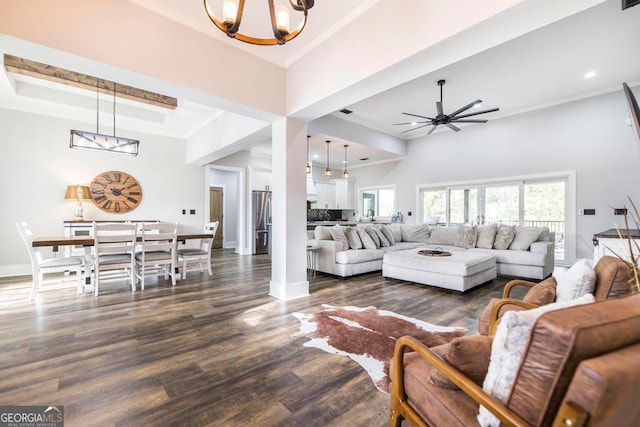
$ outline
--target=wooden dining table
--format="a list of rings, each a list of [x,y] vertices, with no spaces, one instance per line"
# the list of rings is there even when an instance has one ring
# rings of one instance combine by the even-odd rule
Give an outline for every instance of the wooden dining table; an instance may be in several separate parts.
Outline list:
[[[54,252],[58,251],[60,246],[82,246],[85,250],[85,292],[91,291],[93,287],[91,279],[91,268],[86,268],[86,265],[91,265],[91,249],[95,243],[93,236],[53,236],[51,237],[35,237],[32,241],[32,247],[52,247]],[[214,236],[209,233],[183,233],[177,235],[177,241],[184,244],[187,240],[212,238]],[[137,240],[141,240],[140,236]]]

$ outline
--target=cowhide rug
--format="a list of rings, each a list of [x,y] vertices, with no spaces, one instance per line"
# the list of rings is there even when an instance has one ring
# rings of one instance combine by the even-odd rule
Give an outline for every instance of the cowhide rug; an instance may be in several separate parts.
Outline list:
[[[338,307],[323,305],[324,310],[314,314],[292,313],[301,322],[300,331],[292,336],[297,337],[303,336],[311,339],[304,346],[318,348],[332,354],[347,356],[362,366],[368,373],[378,390],[389,393],[389,365],[393,355],[395,343],[400,336],[409,335],[431,347],[446,343],[455,338],[467,334],[465,328],[439,326],[373,307],[362,308],[350,306]]]

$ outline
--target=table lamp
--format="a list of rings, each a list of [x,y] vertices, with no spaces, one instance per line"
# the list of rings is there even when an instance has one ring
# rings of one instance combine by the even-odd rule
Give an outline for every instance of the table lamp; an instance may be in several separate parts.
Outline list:
[[[75,220],[80,221],[84,220],[83,213],[82,200],[90,200],[91,198],[90,190],[88,186],[74,185],[68,185],[66,189],[65,200],[76,200],[77,204],[74,210]]]

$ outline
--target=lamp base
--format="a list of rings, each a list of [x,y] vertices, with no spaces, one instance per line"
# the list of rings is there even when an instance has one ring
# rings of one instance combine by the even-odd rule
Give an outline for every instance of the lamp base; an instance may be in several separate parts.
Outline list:
[[[78,202],[74,210],[75,220],[78,221],[82,221],[84,220],[83,215],[83,211],[82,202]]]

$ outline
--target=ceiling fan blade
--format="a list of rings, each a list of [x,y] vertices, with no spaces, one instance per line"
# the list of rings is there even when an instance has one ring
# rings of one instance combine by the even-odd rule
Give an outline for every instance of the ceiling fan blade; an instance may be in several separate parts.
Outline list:
[[[418,124],[429,123],[431,122],[423,121],[418,121],[420,122],[414,122],[398,123],[394,123],[391,125],[413,125]]]
[[[411,116],[416,117],[422,118],[424,119],[433,120],[433,118],[425,116],[409,113],[403,112],[402,114]]]
[[[488,121],[489,120],[477,119],[460,119],[462,120],[456,119],[452,119],[453,122],[460,123],[487,123]]]
[[[444,114],[443,111],[443,107],[442,102],[438,101],[436,103],[436,107],[438,115],[438,116],[442,116]]]
[[[448,115],[451,117],[453,117],[469,109],[482,102],[482,101],[478,99],[474,101],[461,108],[450,114]]]
[[[438,126],[439,125],[434,125],[434,127],[426,134],[428,135],[434,132],[434,131]]]
[[[471,113],[458,116],[459,117],[454,117],[454,119],[459,119],[473,116],[483,114],[492,112],[499,111],[499,108],[491,108],[493,109],[484,110]]]
[[[455,126],[450,123],[445,123],[445,125],[456,132],[460,131],[461,129]]]
[[[417,130],[418,129],[428,126],[433,125],[432,123],[427,123],[429,124],[425,124],[421,126],[420,126],[410,129],[401,132],[401,133],[405,133]]]

